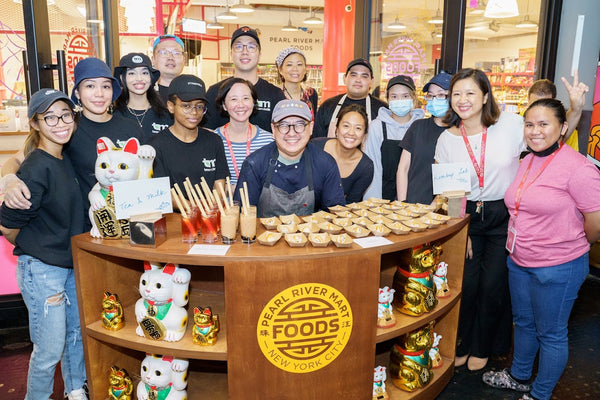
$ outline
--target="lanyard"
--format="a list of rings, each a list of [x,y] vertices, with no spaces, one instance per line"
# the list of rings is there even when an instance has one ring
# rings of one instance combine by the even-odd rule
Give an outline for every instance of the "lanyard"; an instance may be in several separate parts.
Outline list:
[[[236,178],[239,177],[239,170],[234,151],[230,140],[227,131],[229,124],[228,122],[223,129],[223,134],[226,140],[226,141],[236,176]],[[248,157],[250,153],[251,140],[252,134],[252,126],[249,122],[248,126],[248,130],[246,142],[246,157]]]
[[[531,168],[533,161],[535,157],[533,153],[527,168],[523,176],[515,194],[515,211],[514,218],[516,219],[522,197],[524,191],[530,187],[533,183],[541,174],[561,149],[562,147],[562,143],[559,148],[556,150],[549,156],[533,178],[526,184],[525,183],[527,177]]]
[[[461,122],[460,126],[461,134],[470,158],[478,178],[480,191],[479,196],[480,201],[481,199],[484,183],[485,154],[487,137],[487,127],[483,127],[481,143],[480,162],[479,164],[477,161],[468,139],[465,128],[463,123]]]

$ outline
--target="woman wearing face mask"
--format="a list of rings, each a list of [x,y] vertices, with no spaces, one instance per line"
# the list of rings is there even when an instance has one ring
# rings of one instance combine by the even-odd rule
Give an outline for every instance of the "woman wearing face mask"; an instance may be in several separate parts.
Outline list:
[[[373,181],[364,195],[365,199],[373,197],[394,200],[397,194],[396,187],[396,174],[402,150],[399,146],[400,142],[413,122],[424,117],[424,111],[417,107],[417,100],[414,81],[409,76],[399,75],[391,79],[387,84],[386,95],[390,108],[380,108],[377,118],[371,122],[364,149],[366,154],[373,161],[374,167]]]
[[[401,143],[402,151],[397,173],[397,199],[405,202],[430,204],[434,198],[432,181],[431,166],[434,162],[435,147],[439,136],[448,127],[441,121],[449,107],[448,100],[448,91],[452,75],[442,72],[430,80],[423,88],[427,102],[426,109],[433,117],[415,121],[407,131]]]

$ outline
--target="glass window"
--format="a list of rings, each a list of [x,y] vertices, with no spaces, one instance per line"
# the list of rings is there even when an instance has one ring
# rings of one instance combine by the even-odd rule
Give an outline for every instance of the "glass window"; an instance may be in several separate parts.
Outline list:
[[[370,61],[373,65],[376,85],[380,85],[380,98],[385,99],[385,88],[390,78],[399,74],[412,76],[417,88],[417,94],[421,95],[421,88],[434,74],[436,61],[441,55],[442,23],[444,2],[440,0],[415,1],[411,0],[372,0],[372,19],[378,21],[372,25],[370,51]]]
[[[527,91],[534,81],[538,32],[538,26],[541,0],[516,0],[518,15],[510,17],[485,17],[486,1],[474,0],[467,3],[465,27],[465,38],[462,66],[482,69],[488,74],[495,98],[505,111],[521,112],[527,106]]]

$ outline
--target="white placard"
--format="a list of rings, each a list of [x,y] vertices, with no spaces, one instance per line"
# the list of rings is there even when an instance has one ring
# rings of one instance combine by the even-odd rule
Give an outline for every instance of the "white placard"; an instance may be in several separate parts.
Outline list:
[[[585,15],[578,15],[576,31],[574,45],[572,61],[571,72],[571,76],[574,76],[574,74],[578,69],[581,48],[583,31]]]
[[[466,163],[443,163],[441,164],[432,164],[433,194],[440,194],[449,191],[459,191],[470,192],[471,190],[470,174]]]
[[[214,255],[221,256],[225,255],[231,246],[229,245],[202,245],[196,244],[191,247],[187,254],[190,255]]]
[[[354,239],[354,243],[355,243],[364,248],[368,248],[373,247],[389,245],[389,244],[393,244],[393,242],[383,237],[377,236],[369,236],[367,237]]]
[[[115,211],[118,219],[128,219],[130,215],[146,213],[154,211],[160,211],[164,214],[173,212],[170,188],[170,182],[169,177],[163,177],[159,178],[136,180],[121,182],[115,182],[113,186],[115,201]]]

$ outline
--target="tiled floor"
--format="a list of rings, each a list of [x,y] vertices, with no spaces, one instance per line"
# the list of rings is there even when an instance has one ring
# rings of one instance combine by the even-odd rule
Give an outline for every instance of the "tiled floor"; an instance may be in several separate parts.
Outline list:
[[[571,316],[569,327],[570,355],[567,367],[554,392],[552,400],[600,399],[600,278],[590,275],[583,285]],[[29,356],[31,349],[26,329],[5,328],[0,330],[0,400],[23,400],[26,388],[26,378]],[[442,393],[438,396],[436,400],[515,400],[520,397],[514,392],[498,390],[487,387],[481,380],[482,372],[474,373],[468,371],[464,366],[456,370],[454,377]],[[499,369],[510,366],[510,358],[492,358],[489,363],[490,368]],[[57,372],[54,399],[62,399],[62,386]],[[190,400],[195,398],[190,392]]]

